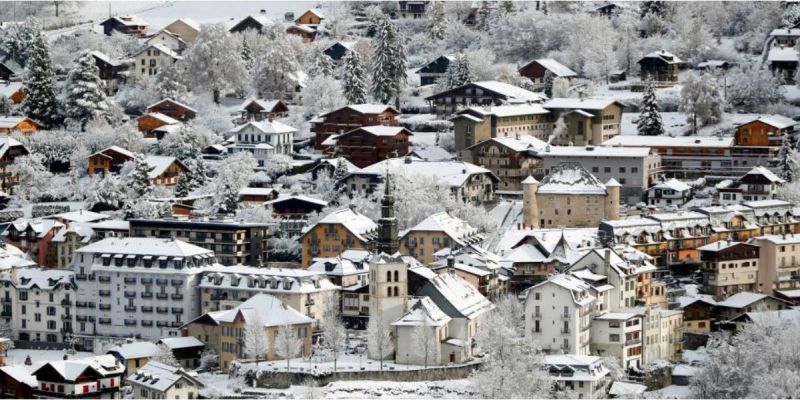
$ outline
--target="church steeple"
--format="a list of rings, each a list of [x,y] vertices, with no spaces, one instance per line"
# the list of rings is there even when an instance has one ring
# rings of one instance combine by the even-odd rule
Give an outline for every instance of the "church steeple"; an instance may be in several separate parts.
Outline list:
[[[380,254],[382,252],[391,255],[399,251],[398,227],[394,209],[395,199],[392,193],[390,174],[387,169],[385,184],[384,194],[381,200],[381,217],[378,222],[379,228],[379,236],[377,250]]]

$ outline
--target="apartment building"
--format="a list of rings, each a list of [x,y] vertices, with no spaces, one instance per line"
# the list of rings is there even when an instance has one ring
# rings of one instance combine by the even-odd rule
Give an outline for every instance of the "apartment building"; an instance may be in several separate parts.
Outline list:
[[[757,292],[772,296],[776,290],[800,288],[800,235],[796,234],[766,235],[753,238],[747,243],[759,247],[758,272],[758,283]]]
[[[456,151],[459,152],[481,142],[494,138],[523,138],[529,136],[542,141],[546,141],[553,131],[553,122],[551,113],[540,104],[514,104],[484,107],[470,107],[457,112],[449,119],[454,123],[455,146]]]
[[[271,121],[264,120],[260,121],[249,121],[242,125],[236,127],[228,132],[236,137],[236,142],[228,146],[228,150],[232,153],[247,151],[253,155],[257,162],[257,166],[261,168],[266,167],[271,156],[277,154],[290,155],[293,151],[293,140],[296,129],[278,121]]]
[[[786,183],[784,180],[768,169],[761,166],[752,169],[744,175],[733,181],[723,181],[716,185],[719,204],[723,205],[738,204],[744,201],[770,200],[776,198],[778,189]]]
[[[8,317],[17,336],[13,339],[25,342],[65,343],[67,336],[73,333],[76,320],[75,305],[77,287],[74,274],[71,270],[29,268],[19,268],[0,278],[4,285],[2,301],[3,305],[3,317]]]
[[[759,290],[758,282],[759,268],[759,246],[745,243],[720,240],[698,248],[702,263],[701,271],[703,275],[703,285],[705,292],[713,295],[716,300],[721,300],[740,292],[755,292]]]
[[[565,353],[583,356],[590,354],[591,332],[591,320],[597,298],[592,294],[592,287],[580,279],[570,275],[560,274],[552,277],[545,281],[533,286],[526,291],[524,307],[525,311],[525,332],[537,341],[546,353]]]
[[[497,190],[508,191],[522,191],[522,186],[521,182],[529,176],[541,176],[541,159],[538,152],[547,146],[545,142],[532,136],[521,136],[518,138],[514,137],[494,138],[482,141],[465,149],[460,155],[462,160],[478,165],[482,165],[498,177],[500,181],[497,185]]]
[[[470,245],[478,245],[484,240],[478,229],[472,227],[466,222],[457,217],[450,211],[444,211],[430,216],[414,226],[400,233],[401,253],[410,255],[426,265],[436,261],[435,253],[444,248],[455,250]]]
[[[220,367],[225,373],[229,370],[232,361],[237,359],[246,358],[242,343],[244,335],[245,327],[250,321],[256,321],[264,325],[264,333],[268,342],[268,348],[265,354],[260,358],[265,361],[280,359],[275,350],[276,340],[278,329],[282,326],[287,325],[291,327],[302,344],[302,350],[297,357],[308,357],[311,352],[311,331],[314,320],[304,315],[293,308],[284,304],[277,298],[268,294],[259,293],[232,309],[205,313],[187,323],[183,328],[185,335],[198,338],[218,354]]]
[[[107,238],[77,250],[73,268],[80,285],[76,294],[77,324],[75,332],[85,337],[84,347],[94,348],[93,336],[120,337],[133,337],[154,340],[169,336],[179,336],[181,325],[200,314],[200,302],[197,288],[203,273],[215,264],[214,252],[176,239],[138,238]]]
[[[334,135],[339,135],[361,127],[378,125],[391,126],[398,126],[397,118],[401,113],[390,106],[377,104],[353,104],[321,115],[317,118],[311,121],[311,131],[315,133],[314,142],[315,149],[324,150],[329,146],[323,144],[327,139]]]
[[[553,380],[557,390],[568,390],[570,395],[580,399],[591,399],[606,398],[606,389],[611,382],[610,372],[600,357],[587,355],[563,354],[544,355],[543,363]]]
[[[673,362],[679,361],[683,345],[683,312],[680,310],[674,310],[664,309],[657,307],[646,307],[643,311],[643,342],[644,348],[642,356],[642,361],[643,365],[649,365],[654,362],[661,360]]]
[[[271,268],[262,268],[242,266],[218,266],[209,267],[199,282],[201,313],[233,309],[259,293],[265,293],[277,298],[284,304],[291,307],[306,316],[318,322],[326,317],[323,312],[326,303],[339,288],[330,281],[323,273],[299,269]]]
[[[642,358],[643,317],[639,314],[630,312],[612,312],[595,316],[591,323],[592,353],[604,356],[613,356],[618,358],[625,369],[639,369],[643,367]]]
[[[621,133],[621,119],[624,105],[612,99],[566,98],[553,98],[544,103],[543,107],[553,113],[553,121],[561,120],[566,128],[559,132],[554,132],[553,144],[562,145],[572,145],[583,146],[594,145],[598,146]]]
[[[320,257],[332,258],[349,249],[365,249],[370,250],[374,247],[378,232],[378,225],[373,221],[353,208],[344,208],[330,213],[315,224],[306,229],[299,238],[303,246],[302,265],[305,269],[312,264],[313,259]]]
[[[270,225],[263,223],[247,222],[224,216],[197,218],[176,217],[157,219],[133,219],[129,221],[129,236],[134,237],[163,238],[174,238],[213,251],[219,263],[223,265],[233,265],[242,264],[256,266],[267,260]]]
[[[132,55],[134,63],[131,69],[132,75],[141,77],[146,76],[155,76],[161,68],[183,59],[183,57],[165,45],[160,43],[156,43],[148,45]]]

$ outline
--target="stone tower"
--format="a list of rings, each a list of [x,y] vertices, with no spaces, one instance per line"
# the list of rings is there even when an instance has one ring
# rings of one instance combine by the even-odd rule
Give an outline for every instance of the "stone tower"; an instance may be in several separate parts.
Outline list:
[[[395,199],[391,188],[390,175],[387,170],[385,185],[385,189],[384,194],[381,200],[381,216],[378,222],[379,228],[379,236],[377,246],[377,254],[384,253],[392,255],[399,251],[398,227],[394,209]]]
[[[526,228],[539,228],[539,212],[536,194],[539,186],[539,183],[536,179],[529,175],[526,179],[522,181],[523,193],[523,223]]]
[[[621,184],[611,177],[605,184],[607,194],[605,204],[605,219],[610,220],[620,220],[620,194]]]

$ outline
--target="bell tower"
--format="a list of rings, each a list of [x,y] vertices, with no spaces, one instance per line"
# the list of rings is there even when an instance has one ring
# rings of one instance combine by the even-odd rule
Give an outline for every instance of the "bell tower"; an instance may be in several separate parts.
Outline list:
[[[398,226],[394,208],[395,202],[395,198],[392,192],[390,176],[388,170],[386,174],[384,195],[381,200],[381,216],[378,222],[379,228],[379,235],[377,247],[377,252],[389,255],[393,255],[398,252],[399,248],[398,230]]]

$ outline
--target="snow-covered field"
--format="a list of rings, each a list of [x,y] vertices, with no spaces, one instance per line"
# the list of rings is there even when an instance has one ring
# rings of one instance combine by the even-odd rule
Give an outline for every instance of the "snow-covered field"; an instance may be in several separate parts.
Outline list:
[[[7,365],[18,365],[23,366],[27,357],[30,356],[33,368],[45,362],[63,360],[63,356],[67,354],[66,350],[41,350],[19,349],[10,349],[5,361]],[[92,353],[84,352],[76,352],[76,354],[67,356],[71,359],[77,359],[92,356]]]

